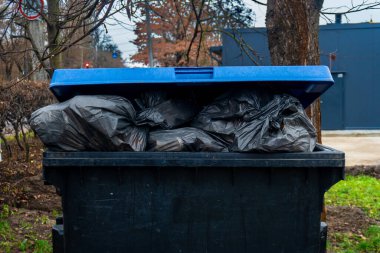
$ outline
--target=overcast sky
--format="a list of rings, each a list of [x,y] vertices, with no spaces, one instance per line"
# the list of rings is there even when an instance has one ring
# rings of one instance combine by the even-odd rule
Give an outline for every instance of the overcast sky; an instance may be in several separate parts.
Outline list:
[[[119,25],[107,26],[109,33],[113,39],[113,40],[119,47],[123,54],[123,58],[128,61],[129,57],[135,53],[137,49],[131,42],[135,37],[133,30],[133,24],[126,18],[120,15],[115,17],[122,20],[128,24],[123,27]],[[373,22],[380,23],[380,9],[375,10],[367,10],[360,12],[348,14],[347,17],[343,17],[342,23],[357,23],[368,22],[372,19]],[[255,27],[265,27],[265,14],[266,10],[265,6],[261,6],[255,3],[250,0],[244,0],[247,6],[253,10],[256,14],[256,18]],[[363,0],[325,0],[323,8],[328,8],[337,7],[338,5],[343,7],[341,11],[345,10],[344,6],[350,7],[351,3],[356,4],[363,2]],[[326,24],[326,20],[321,17],[320,24]],[[266,3],[266,0],[261,1]],[[335,17],[329,17],[333,19]]]

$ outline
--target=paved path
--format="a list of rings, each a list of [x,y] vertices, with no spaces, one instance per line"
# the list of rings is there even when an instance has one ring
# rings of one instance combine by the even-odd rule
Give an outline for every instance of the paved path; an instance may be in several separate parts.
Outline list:
[[[363,165],[380,165],[380,131],[330,131],[322,133],[322,144],[336,149],[345,152],[346,160],[346,166]]]

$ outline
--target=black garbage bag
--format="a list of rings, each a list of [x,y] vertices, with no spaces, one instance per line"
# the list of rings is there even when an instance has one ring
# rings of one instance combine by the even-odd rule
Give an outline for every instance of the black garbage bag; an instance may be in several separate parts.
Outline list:
[[[201,152],[199,151],[208,152],[224,152],[228,151],[227,146],[219,139],[210,135],[199,129],[189,127],[170,130],[162,130],[150,132],[149,136],[148,145],[148,151],[186,151]]]
[[[227,93],[226,93],[219,97],[212,103],[204,107],[202,111],[196,116],[191,125],[193,127],[199,128],[208,132],[218,134],[226,141],[232,144],[234,140],[236,131],[244,122],[248,118],[252,118],[255,114],[260,112],[261,107],[268,103],[273,98],[273,94],[259,90],[253,89],[246,89]]]
[[[314,149],[316,142],[316,131],[306,115],[300,102],[295,98],[288,95],[275,95],[272,93],[254,89],[227,93],[216,99],[211,105],[205,106],[192,123],[192,127],[196,127],[219,136],[229,143],[229,148],[231,151],[244,152],[310,152]]]
[[[233,151],[246,152],[260,151],[263,152],[312,152],[316,144],[316,131],[304,111],[301,103],[295,98],[288,95],[276,95],[273,100],[261,109],[260,112],[245,120],[236,131],[234,141],[230,149]]]
[[[179,99],[171,99],[154,106],[144,110],[139,113],[136,118],[136,125],[143,126],[156,127],[160,127],[163,129],[171,129],[179,127],[191,121],[199,111],[199,107],[197,105],[193,100]]]
[[[32,128],[37,134],[45,145],[52,150],[73,151],[141,151],[145,150],[147,139],[147,128],[141,127],[136,127],[133,122],[135,117],[135,110],[129,101],[122,97],[97,95],[99,96],[77,96],[65,102],[44,107],[36,111],[31,115],[30,124]]]
[[[168,100],[168,93],[164,91],[160,91],[150,90],[152,91],[148,91],[141,93],[139,98],[135,99],[135,101],[140,110],[141,110],[154,107]]]

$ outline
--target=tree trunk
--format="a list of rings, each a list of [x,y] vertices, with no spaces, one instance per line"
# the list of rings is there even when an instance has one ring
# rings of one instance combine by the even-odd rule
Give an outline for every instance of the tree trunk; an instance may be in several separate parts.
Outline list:
[[[11,125],[13,126],[15,133],[14,132],[15,136],[14,134],[16,141],[16,142],[20,150],[23,151],[25,150],[22,144],[21,143],[19,136],[20,138],[20,131],[18,123],[15,123]]]
[[[320,63],[318,34],[319,30],[319,17],[323,2],[323,0],[268,0],[267,4],[266,23],[268,38],[268,42],[272,65],[319,65]],[[317,130],[318,142],[321,143],[321,130],[320,101],[318,99],[306,109],[307,113]]]
[[[12,71],[14,63],[12,62],[4,62],[5,68],[5,79],[8,81],[12,80]]]
[[[61,58],[59,54],[55,54],[54,53],[58,48],[59,42],[58,44],[59,36],[59,30],[58,26],[60,10],[59,7],[59,0],[48,0],[48,21],[47,28],[48,36],[49,52],[54,54],[53,55],[50,59],[50,69],[48,72],[51,78],[54,71],[54,69],[61,68]]]
[[[44,32],[44,24],[42,21],[38,20],[34,20],[29,22],[29,27],[28,25],[29,33],[28,35],[31,37],[32,46],[34,50],[30,52],[31,61],[32,67],[32,69],[38,68],[40,69],[36,70],[32,75],[32,78],[30,78],[34,81],[43,81],[48,79],[47,73],[45,69],[46,68],[39,68],[40,64],[44,64],[41,66],[45,66],[46,62],[41,60],[44,50],[44,41],[46,40],[46,36]]]

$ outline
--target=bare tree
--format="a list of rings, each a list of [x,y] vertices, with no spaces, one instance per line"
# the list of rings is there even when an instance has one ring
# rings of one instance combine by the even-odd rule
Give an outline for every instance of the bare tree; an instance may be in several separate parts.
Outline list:
[[[147,8],[145,3],[141,5],[141,14],[132,17],[136,22],[135,34],[138,36],[133,42],[137,47],[138,51],[131,59],[148,64],[149,49],[149,41],[146,20],[140,18],[145,15],[146,9],[150,9],[150,19],[154,52],[155,61],[162,66],[187,66],[194,65],[199,66],[211,64],[210,54],[209,50],[210,46],[219,46],[221,43],[221,33],[224,28],[242,28],[249,27],[252,23],[254,16],[251,10],[247,8],[241,0],[235,0],[231,1],[223,0],[189,0],[185,1],[175,0],[159,1],[149,1],[149,5]]]
[[[40,68],[45,69],[51,78],[54,69],[61,67],[62,61],[62,53],[77,44],[90,35],[104,23],[106,19],[119,12],[124,11],[126,7],[126,2],[119,0],[88,0],[84,1],[80,0],[47,0],[47,7],[41,13],[40,22],[42,22],[47,34],[47,38],[46,45],[42,51],[37,42],[30,22],[18,12],[17,7],[20,2],[15,0],[7,1],[0,1],[0,37],[7,37],[26,41],[27,45],[23,50],[31,51],[38,61],[39,65],[28,71],[24,71],[22,79],[27,77]],[[23,51],[19,48],[15,51],[3,49],[0,53],[0,58]],[[9,28],[14,25],[14,29]],[[4,40],[0,40],[1,45]]]

